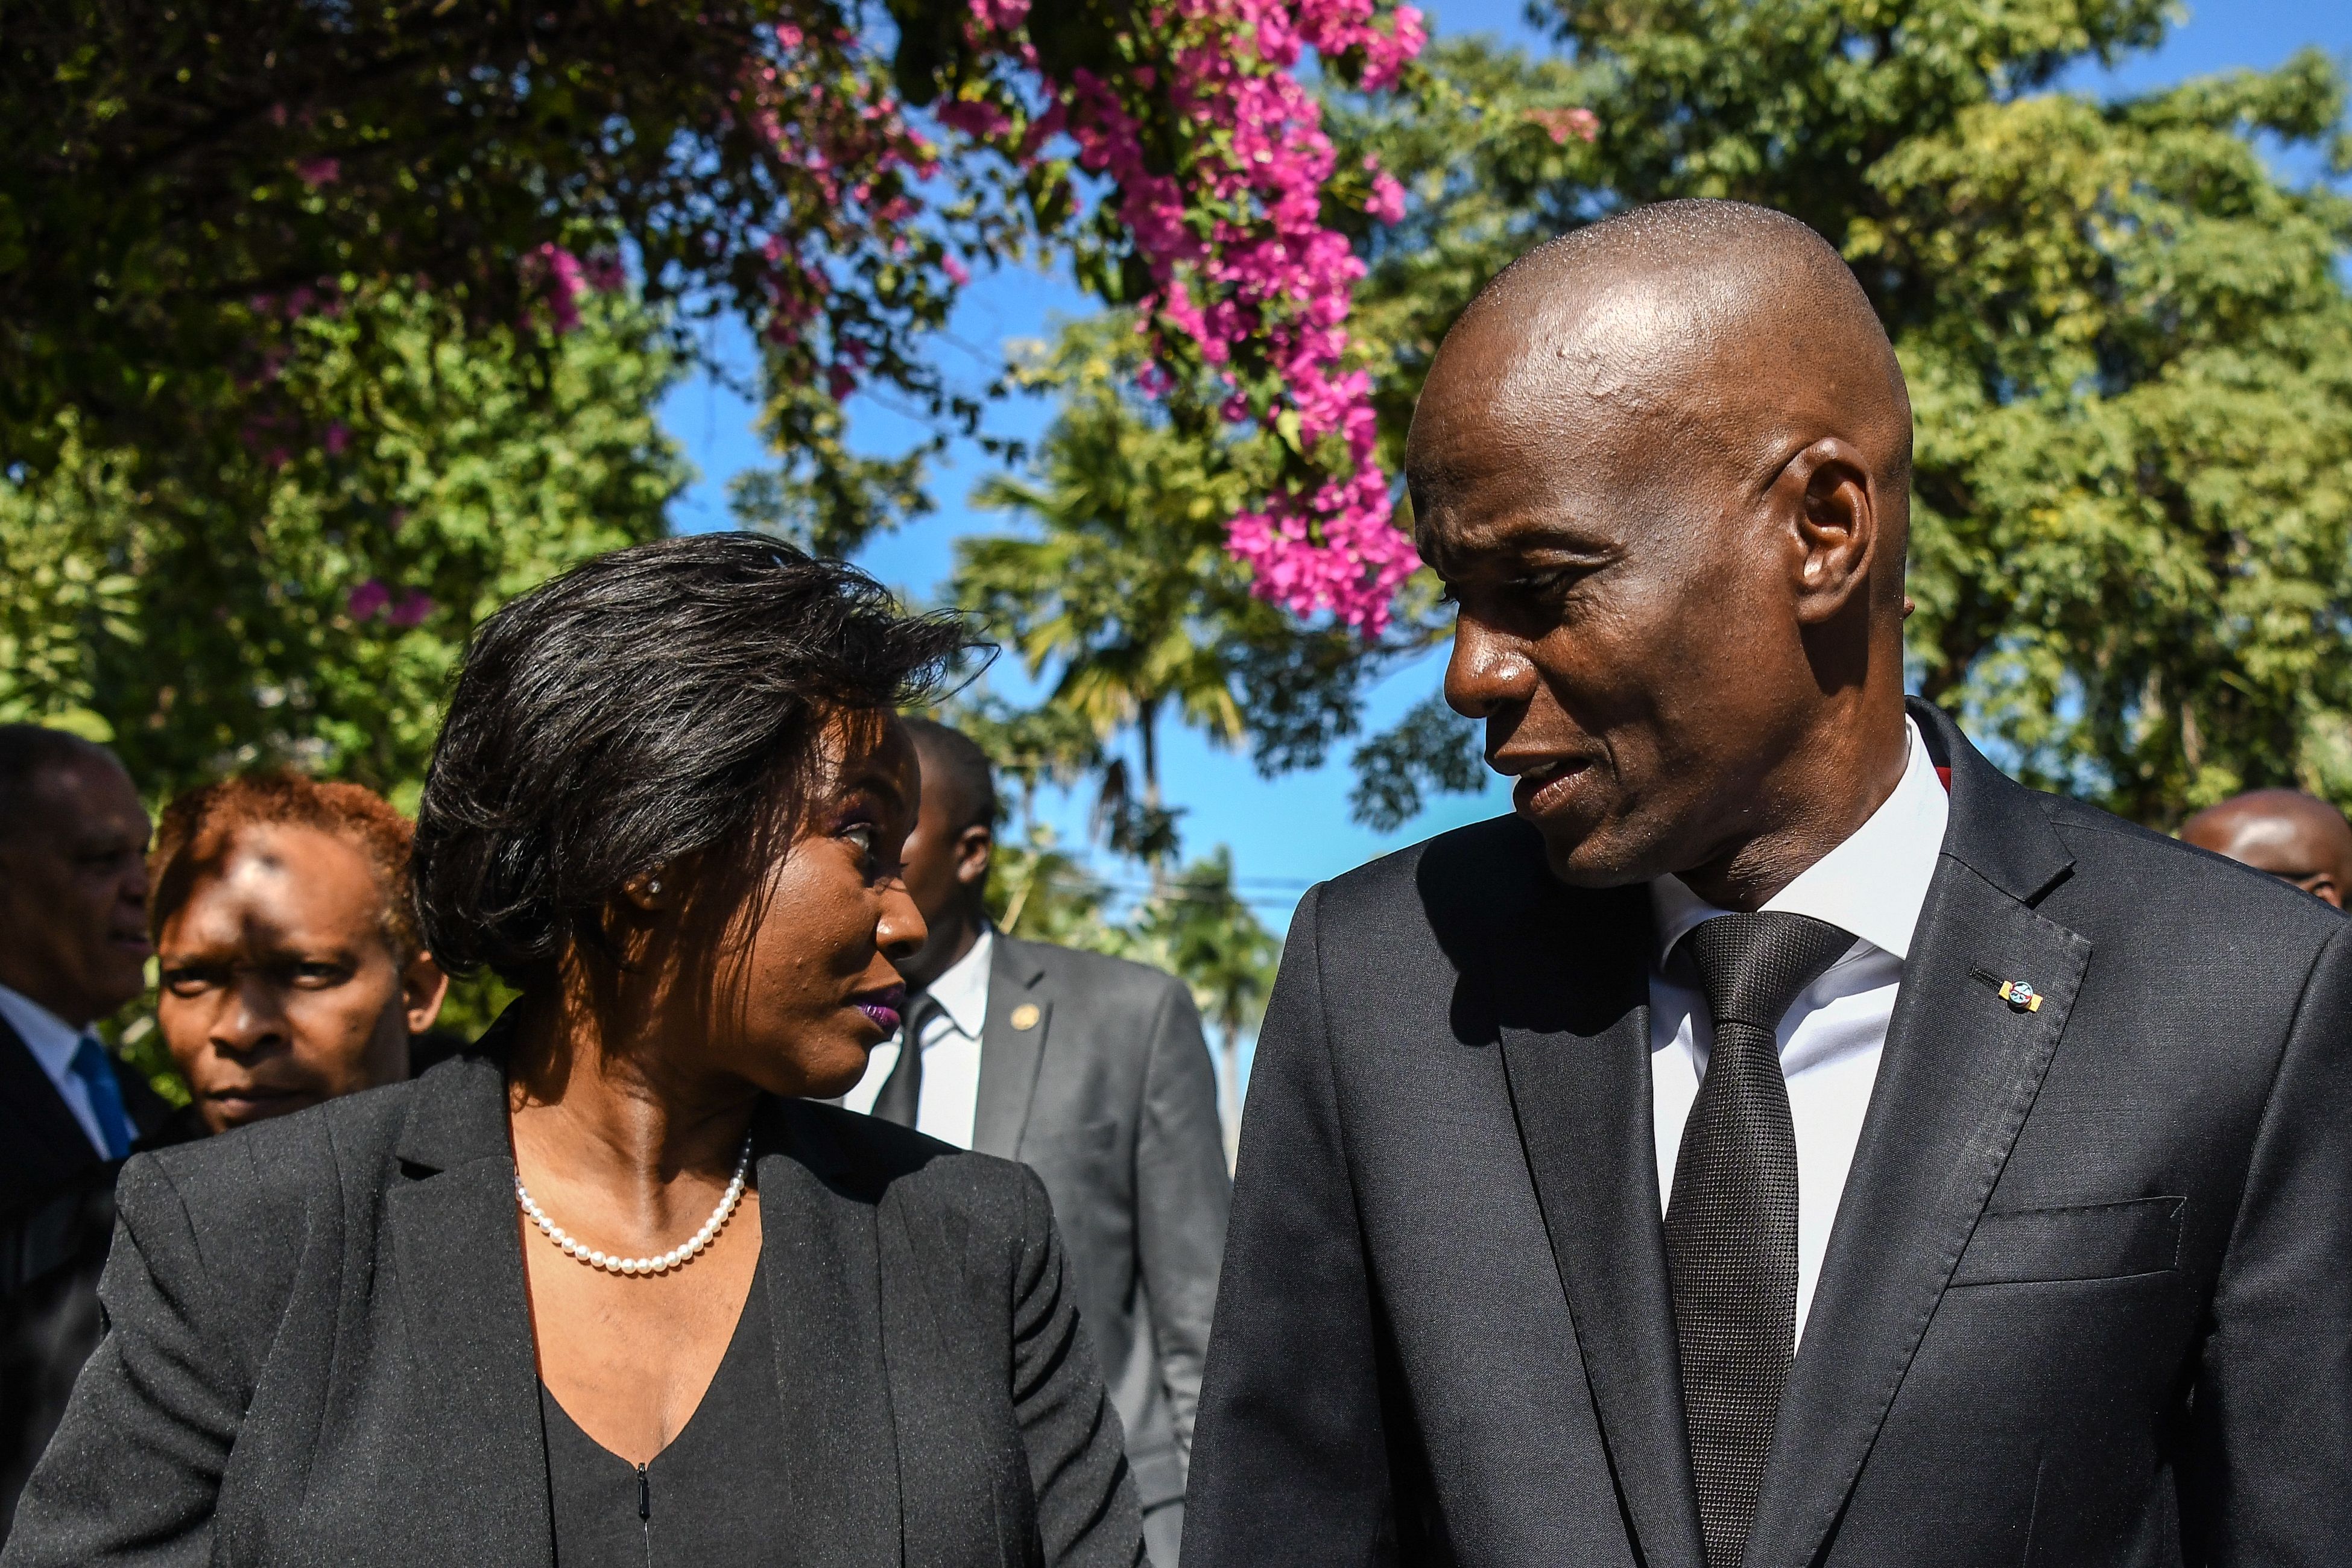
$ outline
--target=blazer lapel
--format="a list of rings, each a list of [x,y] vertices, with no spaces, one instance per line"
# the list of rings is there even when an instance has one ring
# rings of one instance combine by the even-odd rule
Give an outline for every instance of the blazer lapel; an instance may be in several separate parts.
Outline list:
[[[2036,913],[2032,903],[2067,873],[2072,859],[2031,793],[1999,774],[1938,711],[1915,708],[1922,731],[1951,763],[1951,814],[1943,853],[1907,962],[1874,1091],[1781,1409],[1746,1561],[1755,1568],[1800,1568],[1811,1562],[1840,1513],[2032,1102],[2065,1025],[2091,952],[2087,940]],[[2001,980],[2028,981],[2042,1001],[2033,1012],[2011,1007],[1997,993]]]
[[[1525,923],[1530,940],[1508,939],[1491,977],[1510,1097],[1616,1480],[1643,1561],[1654,1568],[1703,1568],[1703,1547],[1685,1427],[1664,1256],[1652,1110],[1646,945],[1652,927],[1644,890],[1636,888],[1581,898],[1556,889],[1539,896],[1552,906],[1548,915]],[[1567,912],[1571,897],[1585,904],[1581,919]]]
[[[552,1563],[553,1543],[533,1341],[513,1189],[515,1172],[505,1125],[502,1069],[498,1060],[468,1057],[444,1065],[419,1079],[399,1146],[400,1159],[417,1178],[395,1186],[386,1196],[386,1224],[424,1408],[439,1410],[439,1435],[421,1436],[416,1446],[442,1468],[426,1506],[459,1516],[436,1524],[436,1538],[464,1541],[477,1562]]]
[[[47,1174],[40,1179],[43,1185],[61,1181],[77,1171],[100,1163],[102,1157],[31,1049],[5,1019],[0,1019],[0,1105],[9,1109],[10,1135],[16,1140],[19,1156],[35,1155]]]
[[[1043,970],[1025,945],[999,932],[993,939],[972,1147],[979,1152],[1009,1159],[1015,1158],[1027,1120],[1045,1041],[1052,1021],[1053,1003]]]
[[[777,1437],[792,1480],[791,1508],[801,1527],[792,1542],[776,1543],[805,1568],[838,1563],[896,1564],[902,1561],[899,1447],[889,1397],[875,1205],[869,1194],[845,1192],[842,1184],[855,1180],[823,1128],[793,1106],[778,1102],[763,1117],[758,1165],[766,1310],[771,1313],[782,1428]]]

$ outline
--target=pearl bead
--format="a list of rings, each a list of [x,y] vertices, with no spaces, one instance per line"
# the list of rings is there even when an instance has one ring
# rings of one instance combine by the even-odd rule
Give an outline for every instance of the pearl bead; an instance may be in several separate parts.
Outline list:
[[[520,1210],[560,1251],[594,1268],[625,1276],[637,1277],[666,1272],[697,1258],[725,1225],[743,1195],[751,1158],[751,1137],[747,1134],[732,1177],[718,1206],[690,1239],[667,1252],[644,1258],[627,1258],[590,1248],[558,1227],[531,1197],[519,1174],[514,1192]]]

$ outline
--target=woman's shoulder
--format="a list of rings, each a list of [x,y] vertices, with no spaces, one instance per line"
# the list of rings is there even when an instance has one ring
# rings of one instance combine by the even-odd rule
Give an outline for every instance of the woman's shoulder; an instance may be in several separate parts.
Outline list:
[[[397,1145],[419,1086],[413,1080],[363,1091],[281,1117],[134,1156],[121,1176],[117,1204],[132,1223],[159,1204],[183,1209],[193,1232],[214,1236],[273,1231],[322,1202],[341,1199],[356,1185],[373,1184],[395,1162]]]
[[[961,1148],[902,1126],[817,1100],[780,1101],[791,1145],[803,1161],[866,1200],[960,1211],[968,1217],[998,1219],[1011,1228],[1025,1228],[1034,1205],[1044,1199],[1044,1187],[1030,1168],[1016,1162]]]

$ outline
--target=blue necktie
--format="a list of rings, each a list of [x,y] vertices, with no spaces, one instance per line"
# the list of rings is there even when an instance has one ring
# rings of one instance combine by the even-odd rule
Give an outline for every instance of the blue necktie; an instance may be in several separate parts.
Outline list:
[[[96,1121],[104,1138],[106,1157],[110,1160],[126,1157],[135,1139],[110,1059],[95,1036],[83,1035],[70,1061],[70,1071],[84,1083]]]

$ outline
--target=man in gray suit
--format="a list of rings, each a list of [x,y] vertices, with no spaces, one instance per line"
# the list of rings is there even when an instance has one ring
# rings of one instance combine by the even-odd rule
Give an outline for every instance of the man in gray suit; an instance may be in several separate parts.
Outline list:
[[[1230,1201],[1212,1066],[1196,1009],[1181,983],[1145,965],[1010,937],[993,930],[982,903],[998,806],[989,760],[969,737],[929,720],[911,720],[923,775],[918,823],[906,842],[904,878],[930,930],[925,947],[901,968],[912,993],[899,1039],[876,1048],[865,1077],[843,1102],[959,1145],[1027,1163],[1045,1184],[1066,1243],[1080,1309],[1121,1417],[1153,1563],[1176,1568],[1191,1441]]]

